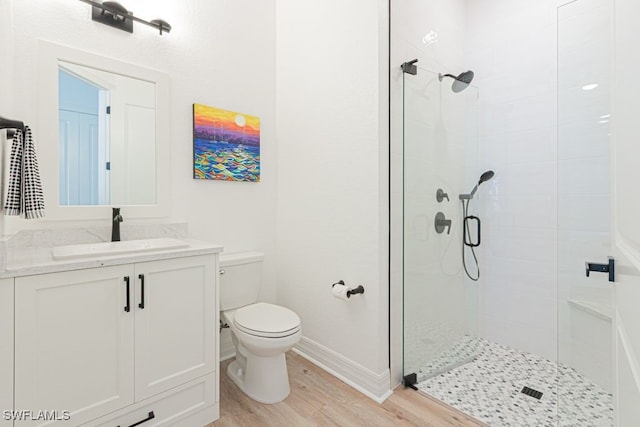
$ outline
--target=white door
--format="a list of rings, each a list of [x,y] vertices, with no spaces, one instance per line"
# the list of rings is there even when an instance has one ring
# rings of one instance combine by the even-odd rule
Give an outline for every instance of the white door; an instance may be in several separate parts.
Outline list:
[[[122,204],[135,205],[156,204],[155,139],[155,109],[136,105],[125,105],[125,139],[123,145],[124,155],[121,161],[124,163],[123,178],[125,184]],[[141,159],[150,160],[153,161],[141,161]]]
[[[113,81],[117,89],[110,91],[110,138],[109,142],[110,174],[110,200],[112,205],[143,205],[156,203],[156,175],[166,171],[156,171],[156,153],[155,146],[156,134],[155,85],[146,81],[114,75],[104,75],[105,79]]]
[[[14,279],[0,279],[0,411],[3,411],[0,417],[0,427],[8,427],[13,426],[13,421],[3,412],[13,410],[13,364],[14,352],[13,343],[14,331],[13,327],[14,315],[13,307],[14,294]]]
[[[59,204],[67,206],[84,205],[94,205],[99,204],[99,176],[104,168],[104,164],[98,165],[99,135],[98,116],[91,114],[60,109],[59,114],[59,147],[60,151],[59,166]]]
[[[127,289],[125,277],[132,278],[134,268],[130,265],[125,265],[15,278],[15,409],[27,411],[57,411],[58,418],[64,416],[63,411],[69,411],[70,425],[76,426],[133,403],[133,343],[134,309],[127,310]],[[41,426],[53,424],[44,417],[37,420],[16,421],[15,426]],[[132,304],[133,291],[131,287],[129,300]]]
[[[136,343],[135,364],[135,400],[139,401],[207,374],[212,373],[215,369],[215,337],[216,327],[215,281],[217,276],[214,272],[215,256],[203,256],[172,259],[135,264],[135,339]]]
[[[640,26],[638,22],[640,7],[638,0],[615,0],[615,62],[614,73],[615,89],[614,96],[613,195],[613,254],[616,260],[616,278],[615,289],[616,307],[615,314],[616,374],[616,406],[617,426],[630,427],[640,425],[640,186],[640,83],[637,78],[640,67],[640,50],[637,45],[640,38]]]

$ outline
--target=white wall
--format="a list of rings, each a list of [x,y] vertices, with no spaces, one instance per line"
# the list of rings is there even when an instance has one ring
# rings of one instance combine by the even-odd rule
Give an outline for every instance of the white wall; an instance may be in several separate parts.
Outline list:
[[[556,14],[557,0],[529,1],[484,0],[467,2],[467,20],[466,59],[476,74],[476,81],[480,91],[480,170],[493,169],[496,177],[481,188],[479,197],[483,224],[482,270],[480,308],[481,332],[488,339],[555,360],[557,352],[557,236],[557,174],[556,145],[557,141]]]
[[[295,310],[301,316],[304,339],[299,347],[308,354],[311,350],[326,366],[378,399],[389,389],[387,345],[387,237],[388,233],[386,172],[387,166],[386,95],[388,51],[385,40],[386,2],[365,0],[345,2],[339,0],[304,2],[293,0],[277,0],[277,71],[278,187],[277,244],[278,254],[278,302]],[[366,292],[346,302],[331,297],[331,284],[341,279],[351,286],[364,285]],[[357,372],[343,371],[340,361],[356,368]],[[359,375],[366,377],[364,382],[356,379]],[[366,381],[377,383],[367,388]]]
[[[14,74],[11,82],[13,106],[2,101],[0,114],[22,120],[32,126],[37,145],[55,143],[56,136],[39,134],[37,127],[37,39],[43,39],[165,72],[171,76],[171,170],[159,173],[171,173],[172,213],[166,220],[188,221],[191,236],[223,244],[226,251],[259,250],[266,252],[263,297],[268,300],[275,300],[275,216],[276,202],[275,77],[275,0],[224,0],[213,2],[193,0],[177,2],[142,0],[125,2],[125,6],[142,18],[153,19],[161,16],[173,26],[172,33],[160,36],[152,28],[135,23],[133,35],[90,21],[90,6],[76,1],[60,0],[40,1],[34,0],[2,1],[2,10],[13,7],[15,55],[6,55],[0,76]],[[246,113],[261,117],[262,174],[260,183],[238,183],[192,180],[192,106],[195,102]],[[64,227],[84,225],[110,225],[109,217],[99,224],[12,220],[8,227],[6,217],[4,230],[14,232],[22,228]],[[57,195],[45,195],[46,203],[55,203]],[[3,54],[7,32],[2,24]],[[57,160],[41,158],[41,162]],[[126,211],[124,207],[122,212],[127,222]]]

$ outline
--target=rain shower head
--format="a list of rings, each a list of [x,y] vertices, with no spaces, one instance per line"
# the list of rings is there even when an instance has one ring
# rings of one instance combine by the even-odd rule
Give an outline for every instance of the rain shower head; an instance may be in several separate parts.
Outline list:
[[[470,70],[460,74],[457,76],[450,74],[439,74],[439,80],[442,81],[444,77],[449,77],[454,79],[453,83],[451,88],[454,93],[458,93],[463,91],[469,86],[472,81],[474,77],[474,72]]]
[[[494,176],[495,174],[492,170],[488,170],[483,173],[480,177],[478,183],[477,183],[469,194],[460,194],[459,197],[460,200],[468,200],[472,199],[476,192],[479,186],[480,185],[484,182],[491,180]]]

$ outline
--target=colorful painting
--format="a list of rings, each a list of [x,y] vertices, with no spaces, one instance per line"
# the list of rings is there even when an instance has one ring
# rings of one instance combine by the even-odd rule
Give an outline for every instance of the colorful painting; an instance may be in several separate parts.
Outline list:
[[[259,182],[260,178],[260,119],[257,117],[194,103],[193,107],[194,127],[193,133],[194,147],[194,179]]]

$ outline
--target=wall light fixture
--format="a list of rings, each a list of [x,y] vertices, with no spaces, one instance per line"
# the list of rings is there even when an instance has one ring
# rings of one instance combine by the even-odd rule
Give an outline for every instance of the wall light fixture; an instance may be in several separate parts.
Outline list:
[[[139,22],[157,29],[162,36],[163,32],[169,33],[171,30],[171,25],[165,21],[160,19],[156,19],[149,21],[144,20],[134,16],[132,12],[129,11],[119,3],[114,1],[105,1],[101,2],[94,0],[79,0],[85,3],[92,5],[92,20],[102,23],[127,32],[133,33],[133,21]]]

